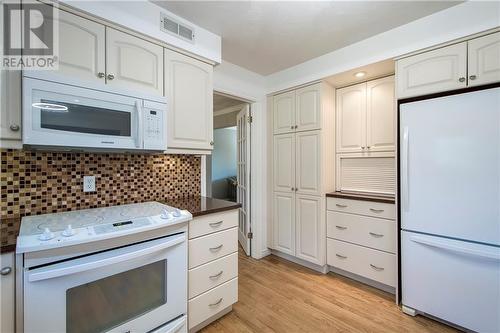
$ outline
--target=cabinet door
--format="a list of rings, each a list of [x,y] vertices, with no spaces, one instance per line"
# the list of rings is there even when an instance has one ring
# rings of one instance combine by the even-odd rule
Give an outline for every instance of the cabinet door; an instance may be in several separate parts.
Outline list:
[[[397,98],[399,99],[457,89],[466,87],[467,57],[467,43],[464,42],[456,44],[402,59],[397,61]]]
[[[163,95],[163,47],[111,28],[106,28],[106,83],[112,86],[132,90],[137,90],[148,93],[159,95]]]
[[[213,66],[173,51],[165,49],[165,94],[167,98],[169,108],[167,117],[168,121],[167,140],[168,148],[183,149],[194,149],[211,150],[213,143]]]
[[[473,39],[468,42],[468,66],[469,80],[468,82],[469,86],[475,86],[500,81],[500,32]]]
[[[395,104],[394,81],[394,77],[392,76],[367,82],[367,95],[366,118],[366,147],[371,151],[394,151],[395,147]]]
[[[337,153],[344,152],[360,152],[364,150],[366,141],[366,83],[363,83],[337,90],[336,114],[337,142]]]
[[[322,204],[323,198],[321,197],[303,195],[297,194],[296,199],[296,256],[307,261],[320,265],[324,265],[324,251],[326,239],[324,224]]]
[[[1,296],[0,313],[0,332],[11,333],[15,333],[14,329],[15,317],[14,313],[15,305],[15,296],[14,292],[15,288],[15,277],[14,256],[14,252],[6,253],[0,255],[0,268],[2,271],[2,275],[0,275],[0,292]]]
[[[273,114],[274,134],[277,134],[293,132],[295,131],[295,91],[289,92],[274,96]]]
[[[320,129],[321,125],[321,83],[296,90],[296,120],[295,118],[296,131],[300,131]]]
[[[273,248],[286,254],[295,255],[295,194],[291,193],[274,192],[274,202],[273,209],[274,213],[273,226]]]
[[[9,141],[2,142],[2,147],[9,148],[11,144],[15,142],[20,144],[22,139],[21,118],[21,71],[7,70],[0,70],[0,77],[0,139]]]
[[[100,24],[69,13],[61,10],[59,14],[59,65],[58,74],[63,74],[72,78],[105,83],[105,26]]]
[[[301,132],[297,133],[295,138],[296,142],[296,192],[302,194],[321,195],[321,131],[319,130],[313,131]]]
[[[273,163],[274,167],[274,191],[290,192],[294,192],[295,184],[295,134],[283,134],[274,136],[274,159]]]

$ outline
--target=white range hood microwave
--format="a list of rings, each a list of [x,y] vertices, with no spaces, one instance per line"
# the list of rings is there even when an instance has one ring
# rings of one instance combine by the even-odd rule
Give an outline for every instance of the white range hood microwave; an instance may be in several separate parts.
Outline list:
[[[167,105],[165,97],[145,95],[110,89],[106,87],[100,87],[96,89],[81,86],[73,82],[69,84],[41,79],[23,75],[23,144],[35,148],[45,148],[61,150],[111,151],[115,150],[128,151],[166,151],[166,119]]]

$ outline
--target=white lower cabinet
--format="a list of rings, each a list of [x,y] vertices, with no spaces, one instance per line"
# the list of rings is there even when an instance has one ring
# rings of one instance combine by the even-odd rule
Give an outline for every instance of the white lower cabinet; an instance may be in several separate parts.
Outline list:
[[[300,258],[319,265],[324,265],[324,236],[324,218],[322,218],[323,206],[324,199],[320,197],[304,195],[296,195],[296,256]]]
[[[188,326],[190,331],[194,333],[231,310],[232,304],[237,303],[238,297],[238,209],[224,212],[195,217],[189,224],[189,242],[188,299]]]
[[[275,192],[273,205],[274,209],[273,224],[273,241],[274,249],[290,255],[295,255],[295,194],[291,193]]]
[[[15,274],[14,259],[15,255],[14,252],[0,254],[0,293],[1,297],[0,302],[0,332],[5,333],[14,333],[15,323]]]
[[[327,265],[382,284],[391,287],[395,287],[397,283],[397,224],[395,220],[395,204],[339,198],[327,198],[327,208],[326,212],[327,226]]]

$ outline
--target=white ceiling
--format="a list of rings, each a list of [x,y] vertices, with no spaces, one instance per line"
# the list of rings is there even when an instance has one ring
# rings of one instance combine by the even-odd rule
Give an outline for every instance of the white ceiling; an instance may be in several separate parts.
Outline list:
[[[263,75],[267,75],[295,65],[420,18],[460,3],[448,1],[292,1],[153,1],[172,12],[222,37],[222,59]]]
[[[215,94],[213,96],[213,109],[214,111],[218,111],[224,109],[234,106],[243,104],[244,102],[223,95]]]

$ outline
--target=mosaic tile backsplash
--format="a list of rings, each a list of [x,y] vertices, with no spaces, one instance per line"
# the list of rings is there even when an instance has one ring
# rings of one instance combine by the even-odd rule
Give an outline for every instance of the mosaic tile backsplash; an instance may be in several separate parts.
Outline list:
[[[2,238],[4,238],[7,224],[11,224],[20,218],[27,215],[40,214],[158,200],[165,200],[200,195],[200,157],[188,155],[91,153],[45,152],[4,149],[0,149],[1,159],[1,172],[0,176],[1,190],[0,217],[2,221]],[[96,192],[83,193],[83,175],[95,176],[96,184]]]

